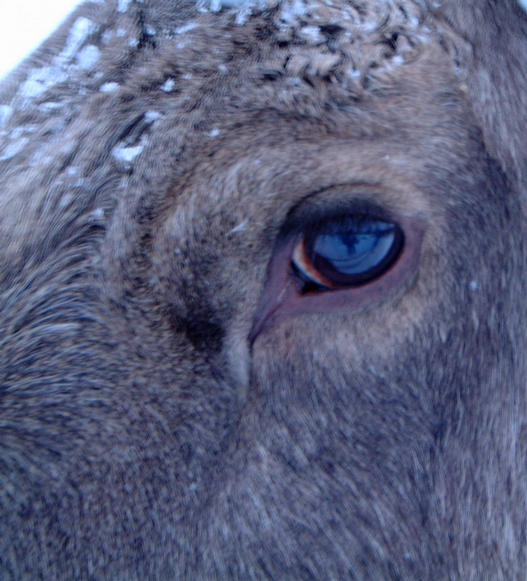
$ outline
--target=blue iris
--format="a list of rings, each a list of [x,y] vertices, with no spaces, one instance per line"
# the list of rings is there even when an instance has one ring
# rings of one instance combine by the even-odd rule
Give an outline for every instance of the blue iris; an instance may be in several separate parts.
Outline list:
[[[341,222],[330,223],[317,234],[306,237],[306,243],[310,260],[317,271],[328,280],[337,285],[351,286],[365,283],[382,274],[394,263],[400,252],[403,242],[403,234],[401,229],[397,224],[363,216],[353,216]]]

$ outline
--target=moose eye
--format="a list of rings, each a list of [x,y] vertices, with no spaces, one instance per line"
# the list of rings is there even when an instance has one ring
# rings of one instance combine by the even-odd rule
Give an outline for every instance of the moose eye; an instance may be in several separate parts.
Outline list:
[[[303,293],[313,291],[332,290],[363,285],[383,275],[394,263],[400,255],[404,242],[403,230],[395,223],[359,214],[322,224],[310,232],[304,233],[294,248],[291,262],[293,270],[302,288]]]

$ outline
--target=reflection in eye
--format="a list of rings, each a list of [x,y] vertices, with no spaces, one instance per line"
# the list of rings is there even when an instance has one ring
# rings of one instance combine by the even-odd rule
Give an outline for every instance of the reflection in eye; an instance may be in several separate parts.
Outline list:
[[[293,271],[301,283],[303,292],[327,290],[331,290],[362,285],[381,276],[394,264],[401,252],[404,242],[404,235],[402,230],[397,224],[369,216],[359,214],[327,222],[313,231],[304,234],[294,248],[292,259]]]

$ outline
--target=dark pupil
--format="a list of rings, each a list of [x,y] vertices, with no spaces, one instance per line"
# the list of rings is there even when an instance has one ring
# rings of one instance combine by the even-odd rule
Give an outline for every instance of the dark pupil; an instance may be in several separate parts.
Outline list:
[[[363,217],[358,217],[339,224],[334,224],[324,232],[307,241],[307,249],[313,265],[317,271],[332,282],[337,284],[350,286],[362,284],[380,275],[392,265],[402,248],[403,238],[402,230],[396,224],[379,220]]]

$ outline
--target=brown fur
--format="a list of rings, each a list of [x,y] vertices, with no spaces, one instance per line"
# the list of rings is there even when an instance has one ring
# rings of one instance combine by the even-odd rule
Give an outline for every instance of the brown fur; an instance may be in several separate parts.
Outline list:
[[[133,4],[121,13],[113,3],[84,5],[0,87],[0,102],[9,105],[1,131],[0,262],[0,569],[2,578],[135,579],[524,579],[527,564],[526,371],[526,176],[527,17],[513,1],[443,2],[440,8],[407,1],[316,4],[311,12],[284,24],[282,6],[242,13],[198,11],[193,4],[160,0]],[[400,218],[422,243],[403,280],[327,312],[317,311],[279,318],[253,340],[251,331],[267,297],[273,295],[272,272],[292,224],[311,212],[372,202]],[[93,24],[73,56],[60,60],[73,28],[81,17]],[[77,66],[76,55],[90,43],[101,51],[95,68]]]

